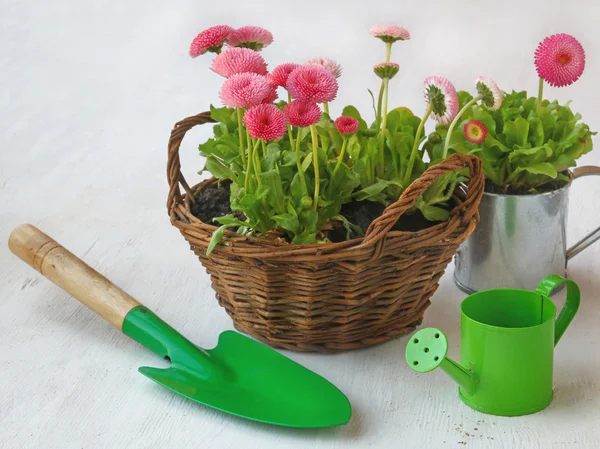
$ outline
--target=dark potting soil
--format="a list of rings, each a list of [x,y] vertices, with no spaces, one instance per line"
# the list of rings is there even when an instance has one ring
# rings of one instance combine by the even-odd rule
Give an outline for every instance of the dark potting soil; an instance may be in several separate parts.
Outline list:
[[[238,211],[232,212],[230,205],[230,182],[223,182],[220,186],[214,184],[204,189],[195,195],[195,202],[191,207],[191,213],[205,223],[220,226],[219,222],[213,221],[213,217],[219,217],[233,213],[241,219],[245,219],[244,215]],[[351,223],[360,227],[364,236],[372,221],[379,217],[386,207],[382,204],[369,201],[353,201],[342,206],[341,214]],[[405,213],[396,223],[392,229],[400,231],[408,231],[412,232],[422,230],[440,223],[427,220],[419,210],[409,213]],[[339,223],[335,223],[327,236],[333,243],[347,240],[346,229]],[[358,238],[358,234],[351,232],[350,238]]]
[[[486,178],[484,191],[488,193],[502,194],[509,195],[529,195],[536,194],[545,193],[560,189],[568,184],[568,182],[563,180],[554,180],[544,184],[538,187],[535,192],[531,192],[527,187],[523,187],[514,189],[509,186],[505,188],[500,187],[492,182]]]
[[[385,209],[385,206],[379,203],[368,201],[353,201],[342,206],[341,214],[350,222],[360,227],[364,235],[372,221],[379,217]],[[425,229],[441,222],[433,222],[426,219],[418,209],[404,214],[400,217],[391,230],[414,232]]]
[[[204,189],[195,195],[195,203],[192,204],[191,209],[192,214],[203,222],[208,224],[212,224],[216,226],[220,226],[219,222],[213,221],[213,217],[220,217],[225,215],[232,214],[230,203],[230,182],[223,182],[219,187],[216,183]]]

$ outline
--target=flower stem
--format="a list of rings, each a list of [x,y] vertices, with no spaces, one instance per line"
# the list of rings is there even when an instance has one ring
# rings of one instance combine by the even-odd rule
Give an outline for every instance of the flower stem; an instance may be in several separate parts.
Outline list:
[[[240,149],[240,153],[242,161],[243,168],[246,164],[245,152],[244,143],[244,139],[243,132],[244,134],[243,125],[243,118],[242,109],[240,108],[236,108],[237,112],[238,123],[239,137]]]
[[[267,150],[266,143],[265,141],[261,139],[262,145],[263,158],[266,159],[267,157]]]
[[[323,104],[324,112],[329,115],[329,111],[328,102],[324,102]]]
[[[542,105],[542,100],[543,92],[544,82],[543,78],[540,77],[539,82],[538,95],[537,108],[536,112],[539,117]]]
[[[383,80],[382,80],[380,89],[378,97],[377,109],[377,113],[376,120],[377,128],[379,128],[381,124],[381,114],[383,97],[385,84]]]
[[[432,111],[432,104],[430,104],[418,127],[415,138],[413,146],[406,171],[403,180],[403,184],[405,187],[408,186],[412,172],[413,167],[416,157],[420,140],[420,135],[423,130],[424,125]]]
[[[449,126],[444,145],[442,156],[443,161],[447,156],[450,141],[452,133],[456,125],[466,110],[471,106],[482,98],[482,96],[476,96],[471,100],[464,105],[463,107],[457,114]]]
[[[249,187],[250,183],[249,180],[251,175],[250,174],[253,168],[252,166],[253,158],[252,146],[249,143],[248,148],[248,163],[245,178],[244,186],[247,192],[249,191]],[[256,145],[255,148],[256,150]]]
[[[333,181],[335,177],[335,176],[339,169],[344,159],[348,139],[344,134],[343,138],[343,142],[340,154],[336,165],[331,176],[331,180]]]
[[[382,113],[381,126],[381,133],[379,155],[379,164],[377,169],[377,173],[379,177],[383,177],[384,172],[385,168],[385,136],[387,128],[388,97],[389,82],[389,78],[383,78],[384,88],[384,93]]]
[[[252,141],[253,142],[248,130],[246,128],[246,138],[249,150],[252,145]]]
[[[319,163],[318,158],[318,139],[317,134],[316,127],[313,123],[310,127],[312,143],[313,161],[314,170],[315,174],[315,187],[313,203],[312,207],[315,212],[318,206],[320,183]]]
[[[301,129],[299,126],[296,141],[296,150],[295,148],[296,156],[296,161],[298,172],[305,190],[307,190],[307,186],[305,177],[304,173],[302,169],[301,154],[300,150],[301,144],[301,139],[300,137]]]
[[[257,139],[254,146],[253,155],[254,160],[253,161],[254,169],[258,184],[258,185],[262,185],[261,174],[261,169],[258,148],[261,142],[262,142],[264,146],[264,141],[261,139]]]
[[[287,127],[288,131],[288,135],[290,142],[290,149],[293,149],[295,145],[294,142],[292,130],[291,126],[288,122]]]
[[[392,43],[391,42],[387,42],[385,43],[386,47],[386,62],[389,62],[390,60],[391,55],[391,51]]]
[[[290,93],[288,92],[287,96],[288,100],[288,104],[292,102],[292,98]]]

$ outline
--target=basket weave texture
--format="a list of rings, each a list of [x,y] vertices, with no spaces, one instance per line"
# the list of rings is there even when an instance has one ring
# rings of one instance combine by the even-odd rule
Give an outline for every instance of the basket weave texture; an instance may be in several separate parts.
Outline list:
[[[462,242],[470,235],[479,220],[478,207],[483,193],[484,179],[480,160],[473,156],[455,154],[429,169],[406,189],[398,200],[386,208],[382,215],[372,222],[364,237],[338,243],[299,245],[287,244],[225,231],[223,242],[207,258],[206,251],[212,234],[216,227],[202,222],[191,213],[191,204],[197,192],[217,182],[214,178],[190,188],[181,173],[179,148],[186,132],[194,126],[213,122],[209,113],[205,112],[178,122],[171,133],[168,150],[168,173],[169,191],[167,206],[171,222],[183,235],[210,275],[217,299],[233,320],[235,327],[274,347],[300,351],[330,352],[358,348],[380,343],[413,331],[420,323],[447,265]],[[465,189],[457,188],[453,198],[455,206],[448,221],[417,232],[389,231],[399,217],[414,205],[418,198],[434,180],[445,174],[466,167],[470,169],[470,180]]]

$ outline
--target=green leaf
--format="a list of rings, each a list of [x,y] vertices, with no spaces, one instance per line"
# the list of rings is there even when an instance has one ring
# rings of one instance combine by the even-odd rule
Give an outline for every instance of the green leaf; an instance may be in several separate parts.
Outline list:
[[[352,117],[358,120],[359,122],[359,130],[362,130],[368,128],[368,127],[365,121],[364,121],[360,115],[359,111],[353,106],[352,105],[348,105],[343,109],[342,114],[343,116],[347,116]]]
[[[201,156],[207,157],[211,155],[215,154],[216,148],[215,143],[215,139],[211,138],[204,143],[205,144],[200,144],[199,147],[199,151]]]
[[[277,214],[281,214],[285,213],[287,209],[284,200],[285,196],[283,190],[280,174],[275,170],[271,170],[261,173],[260,177],[263,183],[263,187],[267,189],[268,193],[267,197],[267,201]]]
[[[444,221],[448,220],[449,216],[449,211],[437,206],[426,205],[420,209],[423,215],[427,220],[432,221]]]
[[[376,103],[375,98],[373,92],[369,89],[367,89],[372,99],[372,106],[374,114],[374,116],[377,116]]]
[[[203,171],[209,171],[211,174],[219,179],[230,179],[234,180],[235,176],[232,170],[228,167],[221,161],[212,156],[209,156],[206,161]]]
[[[218,244],[222,241],[225,229],[236,225],[229,224],[225,224],[216,229],[212,234],[211,239],[207,248],[206,255],[209,256],[212,252],[216,246]]]
[[[529,122],[521,117],[517,117],[513,122],[506,122],[503,131],[506,138],[506,145],[509,147],[514,149],[526,147],[529,144],[527,143],[529,130]]]
[[[552,162],[552,164],[556,169],[559,172],[564,170],[570,167],[572,167],[576,166],[576,163],[574,159],[570,156],[566,154],[560,154],[555,161]]]
[[[369,199],[372,200],[376,198],[389,184],[387,181],[379,180],[379,181],[364,188],[355,193],[354,197],[357,201],[361,201]]]
[[[217,217],[213,218],[213,221],[217,221],[219,223],[223,225],[240,226],[244,226],[248,227],[252,225],[249,222],[243,221],[239,219],[233,215],[229,214],[221,217]]]
[[[556,178],[557,174],[556,168],[551,164],[547,162],[544,162],[536,164],[522,167],[518,167],[514,172],[517,173],[524,171],[533,174],[545,175],[551,178]]]
[[[297,217],[289,213],[274,215],[273,220],[282,228],[293,233],[297,231],[300,225],[299,221]]]
[[[293,244],[309,244],[316,243],[316,232],[305,232],[301,234],[294,237],[292,241]]]
[[[310,153],[308,153],[305,158],[301,165],[302,171],[305,172],[311,164],[312,162],[312,156],[313,158],[312,152]]]
[[[358,236],[363,236],[363,234],[362,230],[359,226],[355,225],[347,220],[344,216],[340,215],[337,215],[332,218],[341,222],[346,231],[346,238],[347,240],[351,238],[351,234],[353,233]]]
[[[357,160],[360,158],[361,152],[361,144],[359,143],[359,139],[357,135],[355,134],[349,138],[347,145],[347,150],[346,150],[352,159]]]
[[[469,93],[465,91],[460,91],[456,94],[458,94],[460,108],[464,107],[464,105],[473,99],[473,96]]]
[[[530,148],[516,149],[508,155],[508,160],[518,165],[525,164],[530,164],[534,163],[541,162],[548,159],[552,154],[552,149],[547,145],[542,145],[544,146],[534,148]]]
[[[529,120],[529,134],[528,138],[529,144],[533,147],[541,147],[544,143],[544,133],[543,124],[541,120],[537,118],[533,118]]]
[[[220,108],[215,108],[212,104],[210,108],[211,118],[218,122],[222,125],[220,128],[222,132],[226,132],[231,133],[238,129],[237,114],[236,109],[224,107]]]

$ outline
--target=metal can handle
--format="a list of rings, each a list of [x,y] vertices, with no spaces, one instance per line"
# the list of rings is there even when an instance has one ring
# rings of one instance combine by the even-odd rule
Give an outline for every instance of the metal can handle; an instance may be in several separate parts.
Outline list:
[[[567,260],[569,260],[587,248],[595,242],[600,239],[600,226],[599,226],[568,249],[566,255]],[[600,176],[600,167],[596,166],[584,166],[575,169],[573,173],[573,180],[583,177],[593,175]]]

